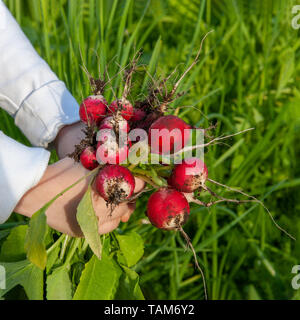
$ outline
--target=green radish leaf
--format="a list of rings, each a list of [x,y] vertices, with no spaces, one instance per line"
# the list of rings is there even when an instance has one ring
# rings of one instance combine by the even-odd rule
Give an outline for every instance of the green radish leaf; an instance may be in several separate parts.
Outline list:
[[[119,283],[119,279],[121,275],[121,271],[117,264],[115,263],[113,259],[109,257],[103,252],[101,261],[95,255],[91,259],[86,265],[81,277],[80,282],[78,286],[73,299],[76,300],[110,300],[114,298]]]
[[[115,299],[120,300],[143,300],[145,299],[143,294],[139,285],[139,275],[134,271],[124,266],[123,267],[124,272],[121,276],[119,283],[119,285]]]
[[[27,225],[20,225],[20,226],[13,228],[10,233],[6,240],[4,242],[1,248],[0,259],[0,261],[11,262],[15,262],[26,259],[26,252],[24,246],[26,234],[28,227]]]
[[[46,270],[47,274],[49,274],[51,270],[56,263],[56,262],[59,258],[59,254],[61,249],[60,245],[58,246],[56,246],[52,251],[47,254],[47,259]],[[58,263],[60,261],[59,259]]]
[[[118,251],[117,254],[117,260],[119,264],[119,265],[124,266],[128,265],[127,264],[127,262],[124,256],[121,251]]]
[[[134,265],[140,260],[144,253],[144,244],[143,240],[140,235],[135,232],[131,232],[129,233],[124,235],[120,235],[116,234],[116,237],[118,241],[120,248],[121,253],[126,262],[126,266],[130,267]],[[122,265],[122,260],[119,259],[119,261]]]
[[[25,242],[25,247],[27,254],[27,258],[34,264],[42,270],[44,270],[46,266],[47,258],[46,248],[45,243],[46,236],[48,229],[45,212],[48,207],[49,206],[45,206],[35,213],[31,218],[27,232]]]
[[[20,285],[25,289],[26,294],[30,300],[43,300],[43,271],[31,263],[27,260],[22,261],[10,263],[6,263],[0,262],[0,265],[5,268],[6,278],[6,289],[0,289],[0,298],[2,297],[13,288],[18,285]]]
[[[98,220],[95,213],[92,202],[91,193],[91,188],[90,186],[81,201],[77,209],[77,220],[85,237],[86,240],[94,254],[101,260],[102,245],[98,230]]]
[[[47,300],[71,300],[72,298],[72,284],[70,280],[69,273],[69,271],[67,267],[61,267],[57,269],[55,269],[53,273],[47,277]]]

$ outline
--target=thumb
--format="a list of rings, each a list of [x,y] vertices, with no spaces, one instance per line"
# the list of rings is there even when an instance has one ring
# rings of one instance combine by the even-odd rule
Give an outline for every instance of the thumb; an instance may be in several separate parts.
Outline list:
[[[135,178],[135,186],[134,193],[137,193],[143,190],[145,186],[145,182],[142,180],[138,178]]]

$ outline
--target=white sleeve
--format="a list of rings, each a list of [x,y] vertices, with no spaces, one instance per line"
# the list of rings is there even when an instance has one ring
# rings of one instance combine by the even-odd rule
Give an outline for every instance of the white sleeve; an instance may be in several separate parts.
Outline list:
[[[13,211],[17,204],[24,194],[38,183],[42,177],[47,167],[49,159],[50,152],[42,148],[34,147],[31,148],[23,145],[8,137],[0,131],[0,224],[6,221],[9,216]]]
[[[79,121],[78,108],[77,102],[67,89],[64,83],[58,79],[56,75],[52,72],[48,65],[36,52],[3,2],[0,0],[0,107],[6,110],[15,119],[15,123],[27,137],[33,146],[47,147],[49,143],[54,140],[60,128],[65,125],[74,123]]]

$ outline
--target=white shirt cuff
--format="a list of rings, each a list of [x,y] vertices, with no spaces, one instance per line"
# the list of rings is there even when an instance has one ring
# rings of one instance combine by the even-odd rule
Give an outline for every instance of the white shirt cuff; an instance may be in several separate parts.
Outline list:
[[[12,212],[25,193],[38,184],[44,173],[47,167],[50,155],[50,152],[44,149],[35,147],[31,148],[23,145],[8,137],[0,131],[0,224],[5,222],[9,217]]]
[[[62,127],[79,121],[79,108],[77,102],[67,89],[65,85],[62,81],[57,80],[49,83],[34,91],[24,100],[15,116],[15,123],[22,131],[34,146],[47,147],[49,143],[53,141]]]

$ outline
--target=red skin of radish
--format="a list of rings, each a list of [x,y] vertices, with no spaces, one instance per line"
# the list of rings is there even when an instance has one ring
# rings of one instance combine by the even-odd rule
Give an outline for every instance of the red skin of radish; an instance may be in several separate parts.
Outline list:
[[[167,188],[163,187],[158,190],[151,195],[148,201],[147,208],[147,215],[151,223],[156,227],[160,229],[169,230],[175,230],[179,228],[186,222],[188,218],[190,213],[190,209],[188,201],[182,193],[176,190],[171,188]]]
[[[99,130],[107,129],[114,130],[115,121],[113,117],[114,116],[109,116],[102,120],[99,126]],[[119,129],[123,131],[128,133],[130,129],[128,122],[125,119],[121,118],[122,120],[123,121],[119,122],[120,126]]]
[[[105,129],[100,132],[99,136],[99,140],[97,146],[97,158],[100,163],[109,164],[120,164],[128,158],[129,150],[132,144],[130,140],[128,140],[120,147],[119,147],[117,139],[113,131],[108,129]]]
[[[87,123],[94,124],[99,124],[99,123],[105,116],[107,111],[107,107],[108,103],[107,102],[102,95],[94,95],[88,97],[84,100],[80,106],[79,112],[80,118],[84,123],[89,124]]]
[[[113,101],[110,105],[108,109],[108,114],[110,115],[120,109],[122,117],[127,121],[131,119],[133,115],[133,107],[131,103],[126,99],[120,99]]]
[[[153,113],[147,114],[147,112],[142,109],[141,108],[142,112],[145,112],[145,117],[141,120],[135,120],[138,119],[142,116],[137,117],[133,116],[133,117],[131,120],[131,128],[136,129],[134,128],[142,129],[148,132],[149,129],[153,122],[157,120],[160,116],[163,116],[157,113]]]
[[[192,129],[191,126],[186,123],[181,119],[173,115],[166,115],[168,116],[163,116],[158,119],[150,126],[149,131],[149,143],[151,147],[151,152],[153,153],[166,154],[178,152],[180,150],[185,146],[188,141],[190,136],[190,132],[184,132],[185,129]],[[170,132],[174,129],[179,129],[182,135],[175,135],[175,137],[171,136],[169,146],[166,142],[163,146],[163,140],[166,136],[160,136],[159,139],[154,139],[154,134],[151,130],[158,129],[159,131],[165,129]]]
[[[82,163],[83,167],[89,170],[92,170],[99,166],[99,164],[96,158],[96,154],[95,150],[91,147],[88,147],[81,153],[80,157],[81,165]]]
[[[162,116],[162,115],[153,112],[147,115],[146,115],[145,119],[142,120],[137,123],[136,128],[140,128],[144,130],[148,131],[150,127],[158,118]]]
[[[200,187],[205,184],[208,176],[208,170],[204,162],[198,158],[194,157],[183,160],[182,164],[176,164],[168,181],[169,185],[182,192],[190,193],[193,192]]]
[[[133,111],[133,115],[131,119],[131,121],[139,121],[144,120],[146,116],[146,112],[144,110],[136,108],[134,108]]]
[[[115,194],[121,194],[121,198],[119,200],[123,201],[130,198],[134,192],[135,186],[135,181],[134,177],[130,171],[126,168],[119,165],[107,165],[100,170],[95,180],[95,185],[96,189],[102,198],[103,197],[106,201],[113,201]]]

